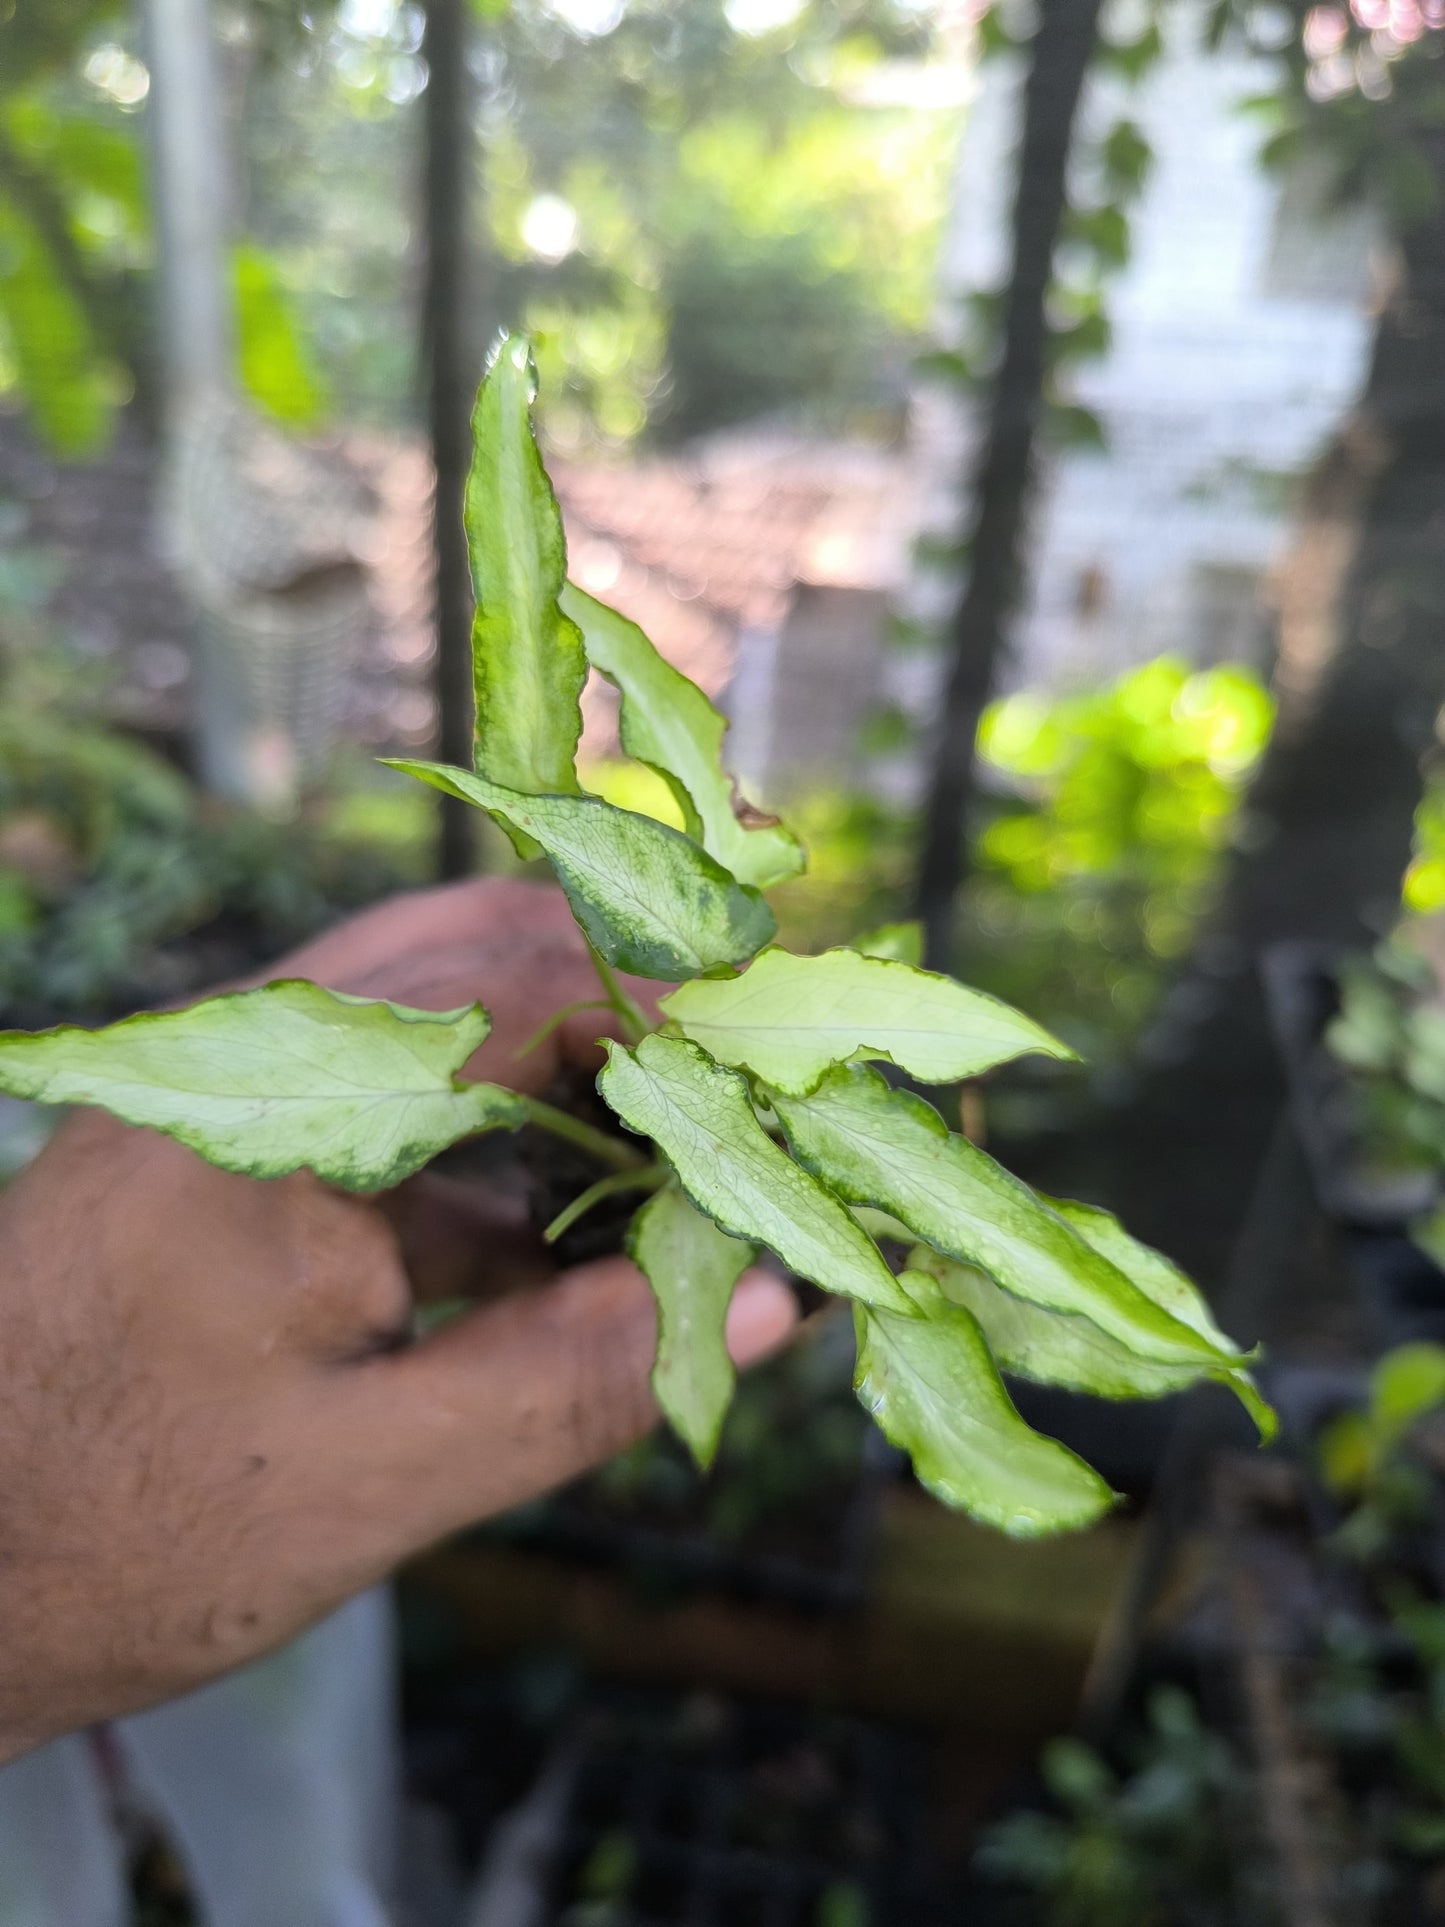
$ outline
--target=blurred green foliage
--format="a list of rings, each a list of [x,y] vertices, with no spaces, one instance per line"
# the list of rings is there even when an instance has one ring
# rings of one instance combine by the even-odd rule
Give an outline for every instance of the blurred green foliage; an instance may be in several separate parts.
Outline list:
[[[1445,773],[1437,768],[1431,772],[1415,815],[1413,853],[1402,883],[1402,904],[1407,913],[1427,915],[1445,908]]]
[[[36,715],[7,705],[0,715],[0,1002],[7,1023],[26,1025],[97,1019],[190,993],[266,962],[351,909],[414,879],[394,849],[335,832],[327,821],[279,823],[204,798],[173,768],[142,745],[104,729]]]
[[[785,407],[835,425],[900,403],[909,350],[922,335],[956,112],[925,110],[921,86],[891,102],[867,87],[894,60],[924,62],[932,50],[930,15],[899,0],[804,0],[797,7],[741,7],[736,0],[630,0],[630,4],[561,7],[519,0],[483,33],[496,61],[485,104],[488,218],[499,309],[541,339],[550,429],[562,441],[625,439],[645,426],[671,440]]]
[[[48,631],[43,605],[51,580],[42,556],[30,555],[0,570],[0,1016],[6,1024],[31,1026],[103,1018],[191,993],[260,966],[345,912],[407,883],[426,881],[431,828],[424,797],[419,812],[409,786],[341,770],[333,793],[301,821],[278,822],[206,797],[156,751],[106,725],[107,680],[102,668],[71,655]]]
[[[987,775],[964,918],[962,972],[968,980],[1033,1010],[1097,1068],[1115,1062],[1146,1021],[1212,899],[1246,783],[1268,741],[1273,703],[1253,672],[1234,666],[1193,672],[1178,659],[1160,658],[1094,691],[1050,699],[1028,691],[996,702],[984,715],[978,746]]]
[[[149,378],[153,360],[148,279],[155,257],[140,118],[150,77],[132,48],[133,30],[122,8],[91,2],[53,8],[11,9],[0,21],[0,394],[18,392],[40,434],[63,456],[81,457],[104,443],[114,414]],[[253,243],[232,253],[240,383],[258,405],[292,424],[313,420],[325,407],[326,393],[298,326],[295,302],[276,262]],[[49,15],[45,32],[33,30],[39,15]]]
[[[1040,1766],[1051,1809],[1013,1813],[989,1829],[979,1849],[978,1864],[989,1876],[1037,1895],[1037,1910],[1027,1916],[1044,1927],[1200,1927],[1221,1927],[1237,1919],[1227,1834],[1221,1824],[1224,1801],[1239,1765],[1226,1743],[1206,1727],[1193,1700],[1179,1688],[1159,1687],[1149,1699],[1146,1728],[1131,1750],[1126,1770],[1118,1773],[1101,1755],[1075,1738],[1056,1738],[1045,1749]]]
[[[1329,1490],[1353,1509],[1333,1540],[1340,1553],[1368,1563],[1384,1555],[1399,1531],[1426,1524],[1431,1514],[1434,1488],[1431,1472],[1409,1451],[1412,1438],[1422,1424],[1445,1405],[1445,1345],[1416,1340],[1399,1346],[1380,1357],[1372,1368],[1365,1402],[1340,1412],[1324,1426],[1315,1444],[1319,1470]]]
[[[1340,1007],[1325,1031],[1326,1049],[1353,1074],[1362,1148],[1371,1169],[1387,1176],[1402,1172],[1431,1172],[1445,1188],[1445,1012],[1434,967],[1415,942],[1408,917],[1372,954],[1342,958],[1336,971]],[[1445,1208],[1438,1207],[1411,1227],[1415,1242],[1438,1263],[1445,1264]]]
[[[1286,166],[1305,159],[1320,166],[1337,203],[1366,203],[1377,209],[1397,235],[1426,232],[1441,214],[1445,169],[1445,18],[1432,0],[1355,0],[1350,5],[1288,0],[1278,8],[1261,7],[1253,0],[1211,0],[1209,34],[1216,43],[1234,37],[1275,66],[1275,85],[1246,104],[1266,133],[1261,155],[1268,164]]]

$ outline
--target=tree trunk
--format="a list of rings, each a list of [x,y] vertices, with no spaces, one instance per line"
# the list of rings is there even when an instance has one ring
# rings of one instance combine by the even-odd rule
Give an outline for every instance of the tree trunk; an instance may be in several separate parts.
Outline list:
[[[1399,279],[1379,324],[1363,403],[1315,471],[1303,527],[1283,573],[1276,687],[1280,710],[1271,746],[1247,801],[1252,834],[1233,859],[1219,910],[1153,1037],[1153,1060],[1129,1106],[1088,1135],[1090,1169],[1069,1174],[1128,1215],[1132,1226],[1214,1287],[1225,1271],[1284,1094],[1257,969],[1263,949],[1293,938],[1358,949],[1394,921],[1427,759],[1438,752],[1437,721],[1445,695],[1445,552],[1438,533],[1445,522],[1445,234],[1436,223],[1403,238]]]
[[[437,652],[435,684],[439,716],[439,751],[442,761],[470,769],[473,758],[473,696],[470,639],[473,608],[463,517],[464,492],[470,457],[469,419],[474,377],[463,305],[470,180],[474,162],[466,56],[467,0],[426,0],[423,49],[429,70],[425,95],[425,210],[426,256],[423,316],[428,421],[435,479],[433,538]],[[475,865],[474,810],[459,799],[440,797],[438,868],[443,879],[468,875]]]
[[[973,519],[968,542],[968,576],[949,627],[951,663],[940,715],[925,806],[915,900],[929,965],[945,969],[950,959],[956,901],[965,870],[964,840],[972,791],[977,726],[991,692],[1022,575],[1021,554],[1043,394],[1048,334],[1046,304],[1059,230],[1066,203],[1067,167],[1078,103],[1095,40],[1100,0],[1042,0],[1023,94],[1022,125],[1013,216],[1013,263],[1005,301],[1001,358],[993,386],[988,424],[972,487]]]

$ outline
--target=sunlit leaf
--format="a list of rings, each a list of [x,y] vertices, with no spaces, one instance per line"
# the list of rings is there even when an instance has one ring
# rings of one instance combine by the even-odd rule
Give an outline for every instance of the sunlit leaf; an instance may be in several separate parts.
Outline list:
[[[890,1441],[909,1452],[918,1479],[942,1500],[1013,1536],[1028,1537],[1089,1525],[1109,1509],[1113,1496],[1101,1477],[1065,1447],[1033,1431],[1017,1413],[1001,1381],[977,1320],[969,1310],[946,1299],[933,1278],[910,1270],[898,1280],[913,1300],[914,1316],[858,1306],[855,1310],[858,1350],[854,1389]]]
[[[589,662],[621,692],[619,731],[623,751],[659,772],[669,783],[683,811],[688,832],[739,881],[762,888],[797,874],[804,866],[804,853],[796,838],[774,820],[740,809],[720,761],[726,724],[701,689],[667,662],[637,625],[569,583],[562,591],[561,608],[580,628]]]
[[[843,1198],[887,1211],[904,1222],[920,1238],[946,1254],[978,1266],[1003,1288],[1044,1307],[1086,1316],[1142,1356],[1168,1363],[1239,1363],[1239,1354],[1220,1350],[1147,1296],[1022,1184],[965,1139],[949,1132],[936,1111],[911,1093],[889,1088],[878,1074],[861,1065],[830,1071],[811,1097],[796,1099],[777,1092],[772,1100],[797,1158]]]
[[[254,990],[215,997],[178,1012],[137,1015],[95,1032],[68,1026],[40,1033],[0,1033],[0,1090],[46,1104],[95,1104],[131,1124],[149,1126],[178,1140],[221,1168],[273,1178],[304,1167],[348,1190],[390,1187],[462,1136],[522,1123],[522,1104],[514,1094],[489,1084],[461,1082],[457,1073],[489,1032],[489,1018],[479,1006],[437,1013],[341,995],[300,980],[282,980]]]
[[[911,1307],[873,1243],[832,1194],[790,1160],[758,1124],[743,1077],[712,1062],[701,1049],[685,1040],[652,1034],[633,1050],[611,1043],[598,1087],[607,1102],[629,1128],[652,1139],[667,1157],[691,1201],[731,1235],[770,1248],[795,1272],[828,1290],[909,1315]]]
[[[1425,1415],[1445,1403],[1445,1345],[1428,1341],[1415,1341],[1398,1346],[1378,1360],[1371,1375],[1370,1394],[1371,1414],[1379,1430],[1386,1449],[1390,1449]]]
[[[735,1283],[753,1255],[753,1247],[726,1234],[691,1204],[679,1189],[669,1186],[646,1201],[631,1221],[627,1251],[648,1279],[658,1306],[658,1337],[651,1384],[658,1403],[703,1470],[712,1462],[736,1376],[725,1342],[725,1318]]]
[[[565,544],[560,513],[534,437],[530,415],[537,382],[528,344],[520,336],[502,335],[481,386],[473,417],[474,455],[466,489],[465,520],[476,606],[472,637],[478,772],[513,790],[533,795],[576,793],[575,753],[581,730],[580,695],[588,672],[580,632],[557,606],[565,578]]]
[[[750,1070],[776,1088],[797,1096],[809,1091],[829,1067],[859,1055],[887,1059],[923,1081],[943,1083],[970,1077],[1029,1051],[1068,1059],[1073,1053],[1011,1007],[934,972],[840,948],[809,958],[770,948],[739,978],[689,981],[662,1001],[666,1017],[720,1062]]]
[[[865,956],[884,958],[916,966],[921,964],[923,955],[922,926],[916,919],[882,925],[852,940],[848,947]]]
[[[63,456],[77,457],[93,451],[105,438],[113,419],[112,390],[108,370],[86,316],[55,268],[33,225],[0,195],[0,360],[13,363],[24,401],[40,434]]]
[[[597,797],[578,795],[536,796],[519,793],[464,770],[402,759],[384,759],[391,766],[486,810],[543,848],[586,936],[609,963],[637,975],[674,981],[718,965],[745,961],[774,933],[774,919],[758,892],[740,885],[692,840],[655,820],[616,808]]]
[[[313,423],[327,408],[326,388],[274,261],[263,249],[243,243],[232,250],[232,270],[240,375],[247,393],[277,420],[297,426]]]

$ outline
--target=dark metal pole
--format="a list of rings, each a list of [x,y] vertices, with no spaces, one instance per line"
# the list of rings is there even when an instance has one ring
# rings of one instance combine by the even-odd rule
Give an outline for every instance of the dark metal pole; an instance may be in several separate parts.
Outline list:
[[[990,696],[1021,574],[1021,555],[1043,391],[1048,336],[1046,302],[1067,187],[1067,167],[1078,103],[1095,40],[1101,0],[1042,0],[1025,80],[1017,183],[1012,224],[1014,253],[1004,312],[1002,348],[982,451],[973,481],[966,584],[949,626],[951,665],[937,727],[929,786],[924,808],[914,911],[923,924],[925,960],[933,968],[949,968],[956,897],[964,876],[966,820],[973,787],[974,749],[980,716]]]
[[[474,712],[470,644],[472,598],[462,512],[470,449],[469,415],[475,371],[470,366],[463,302],[469,196],[474,160],[466,60],[467,0],[426,0],[423,44],[429,76],[425,93],[425,191],[426,256],[423,317],[428,424],[435,476],[433,535],[437,652],[435,685],[439,712],[439,752],[442,761],[471,768]],[[457,799],[441,796],[438,869],[444,879],[467,875],[475,868],[474,809]]]

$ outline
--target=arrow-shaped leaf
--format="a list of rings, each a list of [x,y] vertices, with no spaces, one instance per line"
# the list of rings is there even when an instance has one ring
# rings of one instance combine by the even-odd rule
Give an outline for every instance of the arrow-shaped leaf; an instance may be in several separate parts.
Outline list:
[[[576,792],[575,755],[581,729],[579,700],[588,670],[580,632],[557,605],[565,577],[565,544],[560,514],[535,441],[530,417],[537,381],[528,344],[522,337],[501,336],[479,392],[473,416],[474,456],[466,488],[464,515],[476,605],[472,636],[477,768],[499,784],[527,794]]]
[[[733,787],[720,762],[726,723],[703,692],[661,656],[639,626],[569,583],[562,591],[561,607],[581,630],[589,663],[617,687],[621,696],[619,731],[623,751],[656,770],[666,780],[681,807],[688,832],[740,881],[762,889],[799,873],[805,860],[801,845],[782,825],[755,814],[752,822],[736,808]]]
[[[968,1310],[945,1299],[932,1277],[906,1271],[899,1280],[914,1300],[915,1316],[855,1307],[858,1350],[854,1389],[890,1441],[909,1452],[919,1480],[944,1501],[1013,1536],[1028,1537],[1089,1525],[1109,1508],[1113,1498],[1103,1479],[1065,1447],[1033,1431],[1017,1413],[1001,1381],[977,1321]]]
[[[771,1248],[793,1271],[828,1290],[910,1315],[911,1307],[873,1243],[832,1194],[789,1159],[757,1122],[743,1078],[711,1061],[695,1044],[653,1033],[632,1050],[612,1043],[597,1085],[608,1104],[631,1129],[655,1141],[674,1168],[682,1186],[695,1205],[731,1236]]]
[[[661,1002],[667,1017],[718,1061],[752,1071],[780,1091],[799,1097],[813,1089],[828,1068],[859,1055],[887,1059],[925,1082],[954,1082],[1030,1051],[1067,1059],[1075,1055],[1032,1021],[998,1001],[934,972],[840,948],[809,958],[778,949],[765,950],[741,977],[686,982]]]
[[[627,1251],[648,1279],[658,1306],[658,1337],[651,1385],[663,1411],[704,1471],[713,1459],[736,1377],[725,1341],[726,1316],[734,1285],[753,1255],[753,1247],[725,1234],[671,1185],[646,1201],[632,1220]]]
[[[911,1253],[910,1266],[935,1278],[949,1301],[967,1308],[976,1318],[1001,1369],[1032,1381],[1115,1399],[1158,1398],[1183,1391],[1211,1376],[1231,1386],[1253,1416],[1264,1440],[1274,1435],[1275,1418],[1243,1370],[1157,1363],[1143,1358],[1087,1318],[1045,1309],[1002,1290],[975,1267],[961,1264],[924,1246]]]
[[[392,1186],[462,1136],[523,1122],[523,1104],[514,1094],[489,1084],[460,1082],[457,1073],[488,1033],[489,1019],[479,1006],[438,1013],[339,995],[302,980],[282,980],[255,990],[216,997],[177,1012],[137,1015],[95,1032],[73,1027],[0,1035],[0,1090],[44,1103],[96,1105],[133,1124],[148,1126],[171,1136],[222,1168],[271,1178],[306,1167],[330,1183],[361,1192]]]
[[[773,1102],[798,1160],[851,1203],[870,1205],[891,1213],[938,1250],[982,1269],[1005,1289],[1046,1308],[1086,1316],[1139,1355],[1167,1363],[1239,1364],[1238,1352],[1224,1351],[1157,1304],[1021,1183],[966,1140],[949,1132],[936,1111],[911,1093],[890,1088],[874,1070],[852,1065],[829,1072],[813,1095],[799,1100],[776,1093]]]
[[[545,851],[582,929],[600,954],[615,967],[646,977],[674,981],[712,967],[746,960],[774,933],[774,919],[759,893],[736,882],[714,859],[679,831],[591,796],[525,796],[469,772],[425,762],[385,758],[389,765],[478,806],[530,838]]]

